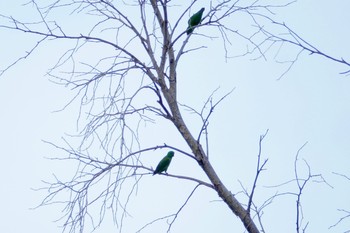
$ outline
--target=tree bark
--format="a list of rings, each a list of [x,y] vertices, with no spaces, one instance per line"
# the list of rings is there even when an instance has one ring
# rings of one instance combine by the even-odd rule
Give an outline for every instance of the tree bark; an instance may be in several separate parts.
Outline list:
[[[214,186],[220,198],[225,202],[235,215],[239,217],[247,231],[250,233],[260,233],[257,227],[253,221],[248,211],[244,209],[242,205],[226,187],[221,181],[208,159],[200,143],[195,140],[182,118],[178,105],[172,94],[170,90],[163,90],[163,93],[170,107],[173,117],[173,122],[176,127],[191,149],[197,160],[199,164],[202,168],[211,182]]]

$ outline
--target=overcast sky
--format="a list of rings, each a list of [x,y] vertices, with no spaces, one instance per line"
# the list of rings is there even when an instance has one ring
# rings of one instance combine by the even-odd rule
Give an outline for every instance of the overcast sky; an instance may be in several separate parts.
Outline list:
[[[307,169],[303,159],[310,165],[312,174],[321,174],[328,184],[312,182],[304,190],[302,198],[305,223],[309,221],[308,232],[348,232],[350,228],[350,217],[338,226],[328,229],[344,215],[336,209],[350,210],[350,181],[334,172],[350,176],[350,77],[339,74],[349,68],[322,57],[303,53],[293,67],[282,79],[277,80],[288,66],[269,60],[254,61],[246,57],[225,60],[223,47],[220,40],[213,40],[192,36],[190,46],[206,44],[206,48],[185,56],[178,69],[179,101],[199,109],[212,91],[219,88],[215,95],[216,100],[234,88],[234,90],[215,111],[209,125],[210,141],[210,158],[221,179],[234,194],[241,190],[240,180],[248,189],[253,181],[258,149],[259,136],[269,131],[263,143],[263,158],[269,160],[259,182],[256,195],[257,205],[276,192],[297,191],[295,183],[275,189],[266,187],[277,185],[294,178],[294,161],[297,151],[307,142],[301,151],[299,163],[300,175],[305,177]],[[36,191],[32,189],[43,187],[42,180],[53,180],[52,173],[65,175],[66,171],[73,171],[74,167],[68,164],[47,159],[63,155],[43,141],[62,142],[61,137],[68,133],[76,133],[77,105],[58,112],[70,99],[73,93],[69,90],[55,84],[45,74],[69,45],[54,41],[39,48],[27,59],[21,61],[0,77],[0,138],[2,165],[0,172],[1,193],[0,198],[0,231],[8,233],[31,232],[61,233],[60,222],[53,222],[61,216],[62,208],[54,205],[33,210],[46,195],[45,191]],[[350,2],[342,1],[309,0],[297,2],[280,12],[279,19],[285,22],[309,42],[329,55],[350,60],[350,48],[349,17]],[[176,212],[184,202],[195,184],[163,176],[146,176],[140,183],[137,194],[132,198],[122,232],[133,232],[154,219]],[[242,224],[222,202],[212,190],[201,186],[195,193],[174,224],[171,232],[243,232]],[[295,196],[286,196],[273,202],[264,212],[265,232],[295,232]],[[0,28],[0,69],[4,68],[32,46],[36,38],[28,35]],[[145,127],[144,146],[153,146],[168,143],[187,151],[189,150],[174,129],[167,126],[152,126],[161,131],[158,138]],[[176,153],[168,173],[180,175],[193,175],[207,180],[194,162]],[[34,11],[30,6],[24,7],[19,3],[1,1],[0,14],[30,19]],[[150,159],[145,158],[145,164],[155,167],[158,161],[166,154],[167,150],[159,150],[148,154]],[[143,232],[166,232],[167,227],[165,221],[147,227]],[[110,217],[106,215],[106,224],[96,232],[117,232]],[[196,131],[198,122],[193,115],[183,111],[190,128]],[[95,50],[84,55],[92,60],[96,54]],[[232,46],[232,54],[239,53],[241,48]],[[200,33],[205,33],[205,28],[200,28]],[[102,56],[105,50],[99,50]],[[209,5],[203,4],[209,10]]]

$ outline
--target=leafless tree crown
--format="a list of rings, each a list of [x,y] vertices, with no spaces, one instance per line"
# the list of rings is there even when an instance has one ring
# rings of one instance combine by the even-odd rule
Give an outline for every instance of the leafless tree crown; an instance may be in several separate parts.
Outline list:
[[[168,176],[193,182],[195,186],[184,203],[175,214],[155,220],[171,219],[168,232],[182,209],[200,185],[216,192],[232,211],[242,222],[246,230],[252,233],[265,232],[262,221],[262,210],[281,194],[274,195],[259,207],[254,201],[259,176],[265,170],[268,160],[263,160],[261,154],[262,142],[267,133],[260,137],[256,174],[251,189],[242,184],[242,192],[231,193],[222,182],[210,162],[208,131],[209,120],[214,110],[230,93],[219,98],[215,98],[215,91],[205,101],[201,109],[179,103],[177,87],[181,80],[177,75],[177,68],[182,65],[180,60],[185,56],[190,56],[197,50],[207,48],[204,44],[188,43],[198,38],[204,38],[222,44],[223,56],[227,59],[239,56],[249,56],[254,59],[268,59],[272,51],[282,52],[283,48],[291,46],[295,48],[295,53],[287,63],[286,73],[303,53],[318,55],[344,65],[348,69],[343,74],[348,74],[350,65],[345,59],[333,57],[321,51],[305,40],[283,22],[274,21],[275,12],[297,1],[281,1],[269,4],[259,0],[251,1],[230,0],[192,1],[153,0],[125,1],[99,0],[77,0],[36,1],[32,0],[25,6],[35,10],[37,18],[30,22],[9,16],[1,15],[1,28],[15,30],[38,37],[37,43],[21,57],[1,70],[0,75],[30,55],[42,44],[57,43],[70,47],[59,58],[57,63],[47,72],[52,81],[72,89],[75,95],[65,108],[74,103],[79,103],[77,127],[80,131],[78,135],[69,136],[63,139],[64,145],[51,144],[69,156],[57,160],[76,162],[76,171],[69,180],[62,181],[58,176],[55,181],[47,183],[49,193],[40,205],[63,204],[63,212],[64,230],[71,232],[83,232],[86,227],[97,228],[102,222],[107,212],[111,211],[121,231],[123,220],[127,213],[128,203],[142,178],[151,174],[153,170],[146,162],[145,154],[157,149],[168,148],[188,157],[198,164],[207,176],[208,182],[194,177],[168,174]],[[177,130],[188,146],[188,150],[166,143],[145,148],[142,141],[142,131],[145,124],[149,127],[158,122],[164,122]],[[296,232],[303,232],[307,226],[302,221],[300,202],[301,194],[308,181],[315,179],[324,181],[321,175],[313,175],[309,167],[307,178],[300,178],[296,165],[294,182],[298,184],[298,192],[284,194],[297,196],[297,209]],[[202,7],[206,7],[202,21],[190,36],[186,34],[187,22],[190,16]],[[190,132],[181,112],[183,108],[198,116],[201,126],[196,132]],[[233,41],[246,44],[240,54],[233,53],[231,47]],[[243,194],[248,200],[245,204],[236,197]]]

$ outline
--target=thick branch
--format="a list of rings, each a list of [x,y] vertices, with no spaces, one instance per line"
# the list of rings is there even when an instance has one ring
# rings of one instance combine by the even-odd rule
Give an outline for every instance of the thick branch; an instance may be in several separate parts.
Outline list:
[[[173,122],[174,124],[188,144],[197,159],[199,164],[202,168],[213,185],[216,191],[223,201],[227,204],[234,214],[238,216],[241,220],[249,233],[259,233],[259,231],[248,212],[243,207],[230,191],[226,187],[221,181],[208,159],[200,143],[195,140],[182,118],[178,105],[174,98],[170,94],[168,91],[163,92],[163,93],[169,105],[173,115]]]

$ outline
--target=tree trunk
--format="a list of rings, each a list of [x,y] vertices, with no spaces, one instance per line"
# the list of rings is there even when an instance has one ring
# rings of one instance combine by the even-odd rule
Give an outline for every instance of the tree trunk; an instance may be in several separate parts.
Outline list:
[[[229,191],[221,181],[209,161],[200,143],[196,141],[185,124],[183,120],[179,109],[177,104],[170,90],[163,90],[163,93],[170,107],[173,117],[173,122],[191,149],[197,160],[199,164],[202,168],[214,186],[218,194],[233,212],[237,216],[241,219],[246,229],[250,233],[260,233],[257,227],[253,221],[248,211],[243,208],[243,207],[230,191]]]

